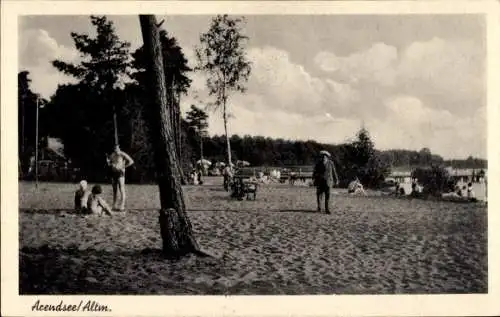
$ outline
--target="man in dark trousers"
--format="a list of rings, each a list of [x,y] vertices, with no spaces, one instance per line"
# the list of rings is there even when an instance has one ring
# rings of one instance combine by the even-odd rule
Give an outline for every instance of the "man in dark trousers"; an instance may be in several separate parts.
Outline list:
[[[339,181],[335,166],[333,162],[330,158],[331,156],[329,152],[325,151],[320,151],[320,159],[315,166],[313,174],[314,184],[317,189],[317,210],[321,211],[321,197],[324,193],[325,199],[325,212],[330,215],[329,206],[330,190],[333,186],[337,185]]]

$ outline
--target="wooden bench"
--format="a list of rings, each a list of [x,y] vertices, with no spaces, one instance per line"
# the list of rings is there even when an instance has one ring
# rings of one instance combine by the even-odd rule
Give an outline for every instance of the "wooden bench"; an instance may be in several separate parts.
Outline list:
[[[283,183],[288,179],[289,183],[293,185],[297,180],[302,180],[300,181],[305,182],[309,179],[312,179],[313,175],[313,167],[312,167],[306,166],[308,167],[290,167],[285,169],[287,170],[282,170],[281,173],[281,177],[280,182]]]
[[[232,192],[231,196],[243,201],[243,198],[246,194],[247,200],[250,200],[250,195],[253,195],[253,200],[256,200],[256,197],[258,189],[259,183],[256,181],[250,180],[256,178],[257,171],[252,168],[239,168],[233,178],[232,188]]]

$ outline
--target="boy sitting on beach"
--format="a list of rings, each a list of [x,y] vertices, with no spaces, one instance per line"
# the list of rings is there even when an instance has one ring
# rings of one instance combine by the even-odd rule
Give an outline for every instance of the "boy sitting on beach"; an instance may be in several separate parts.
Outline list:
[[[79,184],[79,188],[75,191],[74,200],[74,207],[76,212],[80,212],[87,207],[86,206],[87,201],[89,194],[89,192],[87,188],[88,186],[86,181],[82,180]]]
[[[109,206],[101,196],[102,192],[102,189],[100,185],[97,185],[93,186],[92,191],[88,198],[87,203],[87,213],[102,216],[103,212],[110,216],[112,216],[111,209]]]

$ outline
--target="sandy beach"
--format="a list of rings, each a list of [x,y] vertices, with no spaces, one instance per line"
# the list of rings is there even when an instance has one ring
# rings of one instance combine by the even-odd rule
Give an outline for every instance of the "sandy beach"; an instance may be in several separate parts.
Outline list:
[[[366,197],[349,197],[340,189],[332,198],[331,216],[315,212],[315,188],[282,184],[262,185],[255,201],[236,201],[223,191],[220,178],[207,178],[205,186],[184,186],[187,208],[197,240],[204,250],[214,256],[209,258],[190,256],[174,261],[162,259],[160,255],[161,242],[158,220],[159,199],[157,187],[153,185],[128,185],[127,211],[110,217],[79,216],[71,212],[75,185],[41,183],[37,194],[32,183],[19,183],[20,294],[184,294],[402,294],[487,293],[487,214],[485,205],[390,198],[371,193]],[[111,203],[111,186],[103,185],[104,197]]]

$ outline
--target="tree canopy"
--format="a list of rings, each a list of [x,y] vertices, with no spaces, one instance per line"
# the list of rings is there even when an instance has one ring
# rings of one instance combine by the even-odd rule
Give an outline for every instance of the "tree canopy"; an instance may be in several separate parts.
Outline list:
[[[197,70],[202,70],[208,74],[206,84],[210,95],[215,97],[213,101],[209,103],[214,109],[221,109],[223,118],[226,141],[227,160],[228,164],[232,162],[230,144],[228,132],[228,101],[231,93],[238,92],[243,92],[246,90],[245,85],[251,73],[251,64],[246,55],[246,42],[249,38],[243,34],[242,24],[243,18],[232,18],[227,15],[219,15],[213,18],[208,31],[200,35],[200,44],[196,49],[196,54],[198,62]]]
[[[104,156],[113,146],[113,105],[120,105],[116,112],[121,146],[137,163],[129,173],[128,180],[132,182],[150,182],[155,180],[155,169],[152,157],[152,146],[148,136],[149,126],[143,110],[150,101],[150,97],[146,91],[145,59],[142,46],[133,52],[129,52],[129,44],[119,39],[112,22],[105,17],[91,17],[90,21],[97,31],[95,38],[85,34],[71,33],[75,46],[82,56],[80,62],[53,61],[57,69],[78,79],[77,83],[60,85],[48,101],[42,101],[46,106],[40,110],[40,140],[48,136],[60,138],[64,144],[65,155],[83,172],[82,176],[91,181],[102,181],[108,176]],[[318,152],[324,149],[332,153],[344,180],[357,175],[368,184],[377,184],[390,168],[410,170],[431,165],[450,165],[457,168],[487,168],[486,160],[472,157],[462,160],[446,160],[425,148],[418,151],[396,149],[381,151],[376,149],[368,131],[362,128],[353,141],[342,144],[324,144],[311,140],[289,140],[247,135],[230,135],[226,128],[223,136],[208,135],[207,113],[199,107],[192,107],[183,119],[180,115],[180,96],[188,91],[191,83],[190,75],[193,71],[188,65],[188,61],[176,39],[161,29],[160,36],[169,103],[175,111],[179,135],[179,143],[182,150],[181,160],[184,170],[188,170],[193,163],[200,158],[203,145],[203,157],[213,161],[228,161],[228,153],[232,162],[239,160],[249,161],[252,166],[270,166],[313,165]],[[250,63],[246,60],[245,47],[247,37],[242,34],[242,19],[219,15],[213,19],[209,31],[201,36],[201,44],[197,50],[199,69],[212,74],[207,84],[217,105],[224,106],[231,93],[244,91],[246,81],[250,75]],[[19,131],[19,156],[23,162],[33,154],[35,143],[35,119],[37,94],[32,90],[29,72],[23,71],[18,73]],[[127,75],[134,79],[121,87],[116,86]],[[201,100],[206,105],[210,105],[210,100]]]

